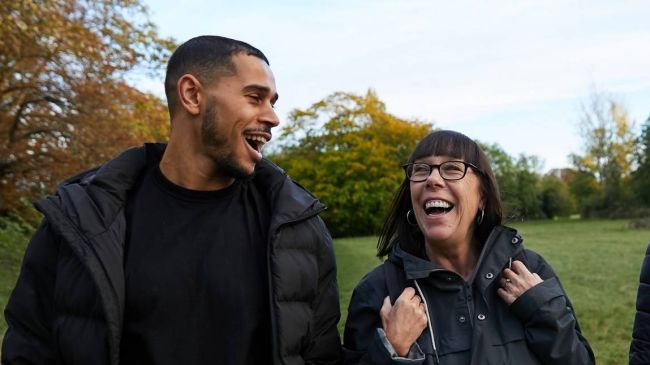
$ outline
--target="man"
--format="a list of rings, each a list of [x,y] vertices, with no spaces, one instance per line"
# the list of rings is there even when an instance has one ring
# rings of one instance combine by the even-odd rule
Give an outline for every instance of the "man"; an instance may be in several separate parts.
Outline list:
[[[2,364],[326,364],[339,362],[340,344],[336,326],[340,315],[332,242],[319,214],[325,207],[261,155],[263,145],[271,139],[271,129],[279,124],[273,106],[278,98],[274,78],[266,58],[258,49],[240,41],[214,36],[202,36],[190,40],[178,48],[169,60],[165,84],[171,121],[169,145],[149,144],[126,152],[98,168],[67,180],[52,196],[35,204],[46,217],[28,246],[21,274],[6,309],[7,330],[2,351]]]

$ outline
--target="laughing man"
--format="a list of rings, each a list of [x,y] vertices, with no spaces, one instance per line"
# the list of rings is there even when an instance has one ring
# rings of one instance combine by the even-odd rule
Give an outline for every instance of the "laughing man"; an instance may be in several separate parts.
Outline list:
[[[168,64],[165,86],[171,120],[169,144],[151,144],[128,150],[106,164],[65,181],[53,195],[35,204],[45,217],[27,248],[21,273],[5,312],[8,327],[2,349],[2,364],[327,364],[339,362],[340,348],[337,330],[339,307],[332,241],[319,215],[324,206],[274,165],[261,157],[262,148],[279,122],[273,107],[279,96],[267,58],[259,50],[243,42],[216,36],[201,36],[187,41],[174,52]]]

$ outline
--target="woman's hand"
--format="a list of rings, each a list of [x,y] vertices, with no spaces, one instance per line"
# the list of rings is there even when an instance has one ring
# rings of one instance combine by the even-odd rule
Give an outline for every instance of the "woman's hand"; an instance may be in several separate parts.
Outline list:
[[[500,280],[502,286],[497,291],[500,297],[509,305],[510,305],[520,296],[529,289],[543,281],[537,273],[531,273],[521,261],[513,261],[511,269],[507,268],[503,270],[502,277]]]
[[[427,321],[426,310],[424,304],[413,288],[407,286],[392,306],[389,297],[386,297],[380,310],[380,314],[383,328],[387,338],[399,356],[404,357],[408,354],[410,348],[420,335],[427,325]]]

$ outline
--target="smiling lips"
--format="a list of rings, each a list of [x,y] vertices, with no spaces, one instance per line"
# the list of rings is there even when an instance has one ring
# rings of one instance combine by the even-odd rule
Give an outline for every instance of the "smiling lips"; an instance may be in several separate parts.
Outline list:
[[[453,209],[454,205],[444,200],[436,199],[425,201],[424,206],[424,210],[427,215],[439,215],[447,213]]]
[[[254,136],[246,135],[245,138],[249,145],[254,149],[260,153],[261,153],[263,147],[268,141],[267,139],[261,136],[255,135]]]
[[[250,147],[259,154],[259,158],[261,158],[263,146],[270,141],[271,135],[268,131],[264,130],[265,131],[250,131],[245,133],[244,136],[245,140]]]

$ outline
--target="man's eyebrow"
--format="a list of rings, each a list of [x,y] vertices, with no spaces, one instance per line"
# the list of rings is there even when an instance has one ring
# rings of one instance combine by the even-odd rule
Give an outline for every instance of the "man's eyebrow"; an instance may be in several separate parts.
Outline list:
[[[256,92],[261,94],[268,95],[271,93],[271,89],[269,87],[261,85],[254,84],[252,85],[248,85],[244,87],[243,91],[246,92]],[[271,99],[271,104],[275,104],[279,97],[279,93],[275,93]]]

